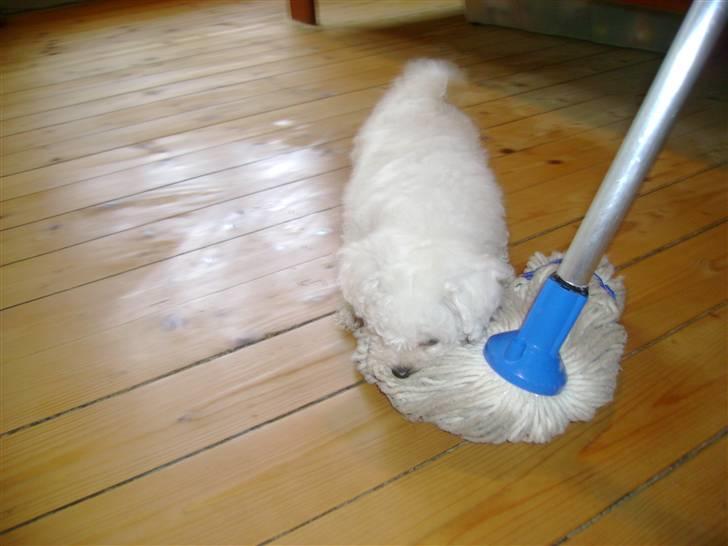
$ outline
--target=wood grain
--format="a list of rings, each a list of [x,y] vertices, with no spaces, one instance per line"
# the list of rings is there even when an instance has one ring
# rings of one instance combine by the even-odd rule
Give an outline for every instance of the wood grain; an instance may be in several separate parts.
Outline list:
[[[156,472],[138,482],[146,494],[132,490],[133,505],[145,506],[145,512],[159,516],[146,521],[137,517],[137,523],[130,528],[121,514],[111,514],[103,504],[84,502],[86,525],[79,519],[72,518],[61,524],[54,537],[46,534],[54,527],[50,518],[39,521],[45,531],[35,524],[4,536],[5,543],[84,542],[97,543],[110,540],[120,544],[125,542],[226,543],[252,543],[265,537],[265,532],[305,519],[312,509],[322,509],[359,491],[373,480],[380,481],[409,468],[413,460],[427,459],[454,444],[454,438],[429,426],[414,427],[392,411],[372,386],[349,391],[285,418],[293,428],[282,436],[276,427],[264,427],[225,445],[228,449],[210,449],[211,458],[194,457],[174,467],[176,483],[171,496],[164,475]],[[210,526],[198,526],[199,534],[190,533],[184,526],[198,520],[193,511],[206,505],[215,509],[205,515]],[[97,498],[121,508],[125,502],[117,493],[129,493],[123,488]],[[311,477],[328,486],[313,496],[307,495]],[[385,437],[386,448],[371,450],[373,440]],[[315,454],[309,451],[313,438],[321,439],[321,446]],[[335,476],[322,470],[321,464],[342,473]],[[313,457],[310,461],[299,461],[297,456],[307,452]],[[306,494],[306,504],[299,503],[297,491]],[[75,507],[63,512],[65,516],[80,512]],[[235,526],[234,535],[226,535],[229,524]],[[165,498],[148,494],[167,491]],[[162,521],[177,529],[170,533]],[[196,495],[203,490],[207,492],[204,499]],[[254,487],[256,483],[265,483],[263,488]],[[114,539],[105,539],[107,530]],[[231,495],[229,489],[234,489],[238,495]],[[238,450],[229,449],[233,444]]]
[[[513,445],[488,446],[466,445],[427,466],[330,513],[278,540],[275,544],[315,544],[335,542],[349,544],[416,544],[550,543],[562,536],[562,530],[586,519],[652,476],[654,469],[664,467],[726,425],[726,414],[719,409],[726,405],[726,370],[721,360],[726,312],[710,315],[626,362],[614,404],[599,413],[592,423],[572,426],[565,436],[545,446]]]
[[[104,96],[109,90],[104,85],[109,81],[115,81],[114,94],[125,93],[232,71],[244,70],[250,79],[258,78],[328,64],[347,61],[367,55],[370,49],[378,47],[376,43],[359,46],[345,46],[321,53],[308,51],[304,48],[299,52],[291,51],[286,48],[270,49],[264,44],[258,52],[253,51],[251,56],[240,56],[231,51],[205,53],[189,58],[185,57],[161,64],[161,68],[156,66],[142,67],[138,70],[121,69],[101,74],[78,78],[65,82],[9,93],[6,98],[9,118],[79,103],[84,100],[91,100]]]
[[[33,463],[24,469],[14,466],[2,479],[3,498],[16,498],[1,508],[14,514],[3,522],[4,527],[16,523],[30,514],[45,511],[49,505],[59,506],[77,497],[93,492],[100,485],[86,471],[92,469],[108,486],[148,469],[261,424],[352,384],[358,380],[349,359],[354,347],[352,338],[338,329],[331,318],[327,318],[188,370],[184,373],[137,389],[124,396],[111,399],[89,412],[77,412],[53,421],[46,427],[30,429],[0,440],[4,460],[8,462],[24,459],[58,461],[54,467],[60,472],[54,479]],[[64,456],[57,446],[65,442],[75,450],[84,451],[83,457],[62,464]],[[72,429],[81,432],[80,443],[67,441]],[[120,449],[128,449],[127,465],[115,454]],[[38,431],[43,436],[43,446],[31,447]],[[34,501],[27,496],[28,486],[39,489]],[[78,486],[73,486],[65,479],[72,476]]]
[[[188,411],[189,400],[205,400],[212,395],[214,406],[219,387],[198,379],[175,387],[178,381],[187,382],[187,373],[180,379],[177,374],[166,380],[111,399],[9,436],[0,446],[8,455],[7,480],[3,485],[12,501],[1,508],[12,515],[11,525],[62,505],[148,469],[168,459],[173,459],[193,449],[194,440],[164,443],[168,450],[159,448],[160,429],[172,426],[171,435],[179,434],[174,419]],[[721,302],[723,298],[719,287],[727,281],[725,267],[726,250],[715,243],[725,237],[725,227],[721,226],[625,270],[627,284],[636,292],[630,298],[624,321],[631,333],[629,349],[639,347],[701,312]],[[76,450],[84,437],[96,438],[95,444],[84,447],[83,456],[68,463],[50,465],[45,472],[28,460],[39,442],[50,452],[64,460],[74,460],[61,455],[66,448]],[[143,409],[151,406],[154,400],[167,400],[184,408],[161,410],[159,418],[164,420],[164,426],[151,419],[140,424],[138,414],[128,415],[120,409],[127,406]],[[189,330],[190,315],[183,312],[174,316],[180,323],[180,330]],[[30,381],[17,377],[11,383],[38,389],[37,382],[25,374]],[[323,396],[336,388],[324,383],[316,387],[314,398]],[[233,398],[253,396],[251,387],[235,388]],[[267,347],[288,346],[287,337],[273,339]],[[103,441],[98,440],[97,428],[114,432]],[[255,365],[247,381],[254,382],[260,368]],[[676,272],[658,265],[671,259]],[[289,397],[287,384],[279,387],[280,396]],[[249,360],[244,349],[237,361],[257,361],[255,357]],[[346,367],[347,356],[345,352],[336,364]],[[78,442],[70,440],[74,430],[82,435]],[[665,305],[675,309],[670,315],[664,315]],[[203,364],[195,374],[206,374]],[[43,460],[48,456],[42,451],[37,458]],[[32,473],[25,470],[27,464],[36,470]],[[83,385],[83,392],[89,392],[91,386]],[[193,394],[188,393],[190,388],[201,389]],[[64,390],[79,387],[70,384]],[[151,428],[148,434],[143,432],[147,426]],[[320,278],[310,284],[322,283]],[[29,374],[25,366],[21,373]],[[98,471],[108,465],[108,471]],[[664,294],[675,294],[668,299]],[[280,407],[271,401],[271,407]],[[72,483],[65,479],[72,476]],[[634,324],[642,325],[640,330]]]
[[[54,89],[62,89],[61,83],[111,73],[122,68],[150,69],[155,67],[161,71],[186,58],[217,52],[223,55],[236,47],[242,54],[252,54],[258,51],[267,51],[277,48],[300,46],[305,54],[308,48],[318,49],[326,44],[331,45],[333,36],[321,33],[292,32],[279,15],[272,12],[254,17],[249,13],[242,15],[242,11],[236,16],[232,16],[224,25],[220,24],[218,14],[197,13],[197,34],[179,37],[165,29],[158,29],[153,37],[156,41],[145,42],[141,45],[132,44],[106,50],[98,42],[98,36],[70,42],[66,40],[65,48],[70,49],[57,56],[56,63],[46,62],[40,56],[29,62],[6,66],[7,81],[6,94],[54,85]],[[99,50],[97,56],[83,48],[91,40]],[[56,49],[65,47],[54,40],[53,45]]]
[[[400,69],[392,60],[394,46],[388,45],[386,55],[371,55],[348,62],[346,66],[330,65],[237,83],[230,83],[220,87],[174,96],[174,85],[158,87],[138,93],[123,94],[53,110],[37,118],[48,126],[32,130],[27,129],[32,120],[27,116],[7,120],[5,134],[14,136],[0,140],[8,154],[53,143],[80,136],[86,136],[212,106],[218,106],[281,89],[308,91],[323,88],[327,94],[336,94],[386,84]],[[470,68],[486,67],[491,75],[565,60],[576,57],[586,57],[604,49],[597,46],[577,48],[573,43],[555,44],[553,39],[504,35],[495,32],[478,40],[479,49],[487,49]],[[406,48],[397,51],[398,55],[422,55],[436,47],[440,54],[450,50],[452,55],[473,46],[409,44]],[[15,132],[21,128],[27,128],[21,132]]]
[[[249,0],[233,3],[228,0],[197,2],[182,6],[177,2],[151,2],[133,6],[128,2],[111,10],[104,9],[110,2],[103,1],[102,9],[93,11],[85,9],[74,15],[71,6],[61,16],[58,10],[46,19],[40,14],[16,16],[18,32],[9,27],[10,57],[16,57],[5,66],[22,70],[29,67],[43,67],[91,61],[101,58],[111,61],[123,61],[135,52],[181,45],[191,41],[205,41],[224,35],[234,36],[242,30],[248,31],[252,27],[263,33],[267,32],[274,37],[278,31],[297,36],[313,33],[294,28],[289,23],[284,9],[266,0]],[[358,6],[383,21],[396,22],[398,33],[410,32],[416,34],[430,27],[444,28],[456,22],[462,31],[468,31],[462,24],[462,5],[452,0],[430,0],[414,14],[409,0],[395,1],[385,0],[373,11],[371,5]],[[347,5],[338,5],[327,2],[326,35],[334,36],[343,42],[353,35],[382,33],[381,25],[359,25],[356,33],[350,31],[340,15],[346,15]],[[89,51],[89,45],[94,45],[94,52]],[[349,0],[349,4],[357,4],[357,0]]]
[[[214,313],[217,302],[225,301],[227,307],[251,305],[244,299],[259,291],[270,293],[266,286],[292,274],[294,265],[335,251],[339,212],[330,211],[193,253],[98,282],[2,312],[5,337],[1,370],[7,379],[3,399],[14,411],[3,413],[3,431],[170,371],[175,368],[235,346],[239,338],[249,337],[251,325],[231,313]],[[638,200],[633,211],[621,231],[610,255],[621,264],[723,218],[725,213],[720,196],[723,189],[724,171],[710,171],[684,185],[676,184]],[[512,248],[512,260],[519,269],[532,252],[564,249],[573,233],[572,225]],[[289,311],[301,321],[332,310],[297,298],[285,302],[277,312],[283,316]],[[199,321],[214,320],[215,328],[195,330],[194,337],[183,335],[188,326],[181,317],[194,316],[192,309],[206,309]],[[151,360],[141,352],[132,358],[124,355],[125,339],[135,339],[157,356]],[[179,324],[180,335],[174,345],[156,337],[171,329],[169,324]],[[76,355],[65,369],[56,368],[52,363],[65,355]],[[334,284],[333,270],[323,270],[319,279],[327,286]],[[283,251],[261,262],[261,257],[277,246]],[[281,236],[297,233],[296,243],[282,243]],[[285,325],[276,319],[271,327],[284,329]],[[35,398],[27,395],[32,391],[44,394]],[[107,301],[116,302],[111,313]],[[256,336],[266,331],[255,327]],[[77,367],[85,372],[79,374],[72,371]],[[128,370],[120,375],[115,370]]]
[[[9,266],[4,269],[5,278],[0,293],[3,306],[7,307],[81,285],[92,280],[122,273],[182,253],[188,252],[244,234],[249,218],[254,218],[256,212],[269,216],[268,225],[335,206],[339,200],[316,200],[317,193],[327,184],[338,193],[345,180],[345,173],[338,172],[312,180],[310,193],[305,182],[250,197],[244,197],[186,213],[170,216],[164,220],[125,230],[119,233]],[[545,179],[557,197],[554,202],[540,201],[531,197],[542,190],[536,184],[536,177],[523,178],[523,170],[519,171],[519,179],[529,180],[529,186],[516,193],[510,189],[519,186],[506,176],[502,182],[509,200],[517,200],[521,207],[533,206],[525,211],[515,207],[510,224],[512,236],[517,240],[537,231],[539,223],[563,222],[578,215],[595,191],[608,165],[607,160],[615,152],[610,148],[595,165],[551,180]],[[707,162],[684,162],[682,157],[665,153],[652,172],[652,184],[667,172],[673,181],[692,174],[697,169],[704,169]],[[153,206],[159,213],[158,204],[167,202],[166,192],[157,193],[145,192],[137,200],[116,202],[84,212],[93,216],[103,211]],[[348,116],[334,118],[330,129],[335,136],[338,131],[347,132]],[[54,217],[47,228],[51,233],[62,230],[63,219]],[[4,253],[3,262],[12,261],[16,247],[10,244]],[[528,158],[520,168],[531,165],[542,171],[540,159]],[[207,226],[192,237],[188,235],[190,225]],[[280,145],[291,145],[300,137],[295,132]],[[134,251],[145,238],[151,246],[142,252]],[[289,214],[288,218],[267,214],[267,210],[284,211]],[[157,240],[176,242],[163,248],[154,248]],[[494,132],[503,133],[498,129],[510,129],[521,124],[514,123],[496,127]],[[581,181],[577,192],[565,190],[572,187],[574,179]],[[237,210],[253,211],[242,219],[236,217]],[[191,202],[199,205],[200,199],[196,193],[191,193]],[[97,221],[109,226],[108,214]],[[558,197],[562,191],[570,194],[568,200]],[[539,127],[539,121],[529,118],[532,127]],[[269,202],[266,209],[255,203],[264,201]],[[261,229],[264,224],[255,224],[252,229]],[[497,147],[500,136],[492,137]],[[172,189],[174,195],[183,188]],[[320,127],[317,134],[322,134],[325,129]],[[537,144],[542,137],[533,137]],[[232,224],[226,218],[237,219]],[[593,162],[595,158],[586,156]]]
[[[11,139],[3,171],[6,176],[73,160],[134,144],[209,127],[208,132],[218,124],[295,105],[314,102],[310,107],[315,109],[317,100],[384,85],[395,76],[399,68],[390,62],[389,66],[353,77],[339,78],[301,85],[296,82],[284,87],[274,78],[255,80],[239,86],[229,86],[168,101],[156,101],[146,107],[113,112],[113,119],[124,119],[121,129],[105,127],[105,119],[96,116],[83,119],[69,127],[70,133],[61,139],[41,145],[43,139],[38,140],[33,132],[24,133]],[[536,44],[521,41],[507,49],[514,51],[538,48]],[[33,142],[34,146],[26,150],[12,151],[15,146],[22,146],[24,142]],[[51,128],[44,132],[60,135],[66,124],[56,129]],[[585,54],[573,51],[571,57]],[[211,146],[219,140],[213,139],[207,146]],[[423,52],[407,51],[410,55]],[[564,57],[569,58],[568,52],[564,52]]]
[[[725,486],[728,477],[726,465],[726,436],[700,452],[693,458],[671,470],[668,475],[621,503],[583,531],[569,538],[568,544],[593,545],[609,544],[616,545],[643,544],[677,545],[682,544],[723,544],[727,542]]]
[[[322,248],[311,250],[309,246],[315,239],[327,238],[330,252],[334,251],[337,240],[331,229],[331,215],[318,215],[281,229],[283,233],[296,234],[296,241],[279,245],[281,257],[271,257],[271,242],[264,236],[245,243],[254,247],[241,256],[245,273],[231,286],[219,291],[210,290],[210,285],[220,281],[209,279],[200,283],[208,293],[206,297],[169,304],[179,280],[198,277],[211,268],[222,270],[237,267],[235,262],[224,265],[217,261],[215,248],[197,258],[175,274],[173,269],[167,269],[157,281],[151,277],[149,286],[135,282],[146,277],[142,274],[123,279],[126,294],[135,298],[144,295],[149,301],[141,313],[124,309],[123,294],[118,311],[107,308],[107,313],[118,326],[104,331],[99,330],[48,350],[24,350],[25,356],[4,362],[3,428],[13,428],[75,406],[83,400],[89,401],[168,373],[185,366],[260,340],[332,312],[340,302],[335,284],[333,256],[321,256]],[[100,302],[108,302],[108,296],[101,295],[102,300],[88,300],[75,307],[66,307],[66,314],[85,322],[83,307],[97,307]],[[62,336],[56,326],[51,326],[50,337]],[[34,377],[32,370],[44,372],[42,377]],[[63,367],[53,365],[60,360],[69,364]],[[22,324],[17,324],[21,334],[27,333]],[[29,320],[28,327],[35,329]]]
[[[134,228],[6,267],[0,297],[4,308],[82,285],[91,281],[119,274],[181,254],[192,252],[278,223],[337,206],[341,189],[346,180],[344,172],[336,172],[276,189],[228,201]],[[579,217],[609,166],[605,158],[594,166],[542,182],[549,185],[555,196],[568,193],[570,198],[541,201],[533,197],[543,190],[534,180],[528,187],[511,194],[507,178],[504,183],[508,200],[518,202],[519,206],[513,208],[509,224],[512,237],[517,240],[537,232],[540,224],[566,222]],[[694,173],[696,168],[705,169],[705,162],[684,161],[682,157],[666,154],[653,170],[653,185],[667,174],[669,180],[678,180]],[[164,194],[144,193],[133,203],[127,202],[112,203],[112,209],[132,206],[155,207],[167,201]],[[342,118],[337,118],[341,123],[334,130],[347,130]],[[571,190],[575,180],[581,181],[577,190]],[[89,265],[92,255],[97,265]],[[13,249],[11,245],[8,251],[12,257]],[[55,219],[54,226],[63,222]]]
[[[167,163],[170,159],[192,152],[230,143],[228,147],[244,137],[269,132],[275,129],[274,123],[281,120],[292,121],[303,116],[307,123],[341,113],[341,105],[346,105],[345,113],[360,110],[361,120],[381,94],[381,89],[374,88],[320,99],[314,103],[297,105],[264,111],[256,119],[254,109],[249,117],[242,117],[235,105],[223,105],[215,108],[229,109],[237,119],[217,124],[214,115],[206,121],[205,111],[192,117],[192,122],[202,126],[197,130],[174,126],[175,119],[162,118],[162,133],[155,123],[129,128],[136,143],[64,161],[63,154],[50,157],[50,164],[27,171],[13,172],[13,164],[3,168],[7,176],[0,182],[5,200],[52,188],[60,185],[92,178],[146,164],[151,164],[163,158]],[[646,84],[644,67],[639,66],[646,56],[635,52],[618,50],[604,54],[604,58],[566,63],[553,70],[543,69],[548,72],[549,84],[544,84],[542,74],[518,73],[512,78],[504,77],[492,85],[476,88],[460,106],[467,106],[503,97],[578,79],[580,85],[565,83],[564,87],[572,89],[570,94],[562,87],[560,103],[561,107],[602,97],[614,88],[614,76],[602,74],[603,70],[625,70],[629,85],[620,86],[624,92],[638,93]],[[109,135],[102,133],[102,137],[93,139],[97,147],[105,139],[118,137],[117,132],[111,131]],[[629,76],[630,72],[643,74],[638,80]],[[602,117],[610,113],[599,105]],[[255,101],[251,100],[251,107],[255,108]],[[275,101],[275,95],[268,100]]]
[[[627,280],[628,353],[615,403],[548,446],[473,446],[427,425],[407,423],[372,386],[363,384],[349,361],[353,340],[336,328],[335,252],[338,246],[340,191],[348,176],[352,136],[390,81],[413,56],[448,58],[467,69],[471,84],[454,89],[451,99],[474,118],[506,196],[513,265],[519,270],[532,253],[566,248],[660,61],[657,55],[464,22],[461,0],[319,0],[319,27],[292,24],[281,0],[97,0],[59,9],[12,16],[3,30],[0,160],[0,308],[0,390],[0,540],[3,544],[384,543],[545,543],[567,538],[585,543],[719,542],[725,466],[714,450],[725,434],[726,216],[726,71],[717,62],[706,68],[609,253]]]
[[[417,543],[480,543],[488,534],[540,540],[617,495],[626,488],[637,485],[652,465],[667,461],[725,424],[725,415],[715,410],[725,404],[725,369],[720,360],[724,314],[706,318],[637,355],[627,363],[615,404],[599,414],[594,425],[576,425],[552,445],[467,446],[419,471],[334,512],[286,538],[289,543],[401,543],[414,536]],[[9,543],[83,542],[184,541],[215,540],[235,536],[238,541],[257,542],[315,516],[456,444],[456,439],[423,425],[406,424],[370,386],[358,387],[216,448],[41,520],[8,535]],[[7,474],[17,487],[13,505],[4,509],[18,519],[60,502],[103,487],[107,472],[88,477],[96,483],[87,485],[87,470],[110,458],[100,454],[98,463],[77,462],[71,472],[52,469],[74,479],[45,492],[42,484],[55,482],[38,476],[35,484],[23,467],[39,468],[28,461],[35,439],[63,438],[63,446],[73,447],[67,436],[73,429],[84,435],[85,422],[108,423],[97,414],[110,406],[109,415],[119,415],[119,398],[9,437],[3,449],[24,455]],[[680,278],[667,286],[669,250],[637,265],[631,278],[660,283],[670,296],[670,302],[660,294],[657,300],[675,310],[668,315],[659,310],[649,327],[632,333],[640,346],[692,316]],[[117,424],[105,443],[112,442],[116,460],[122,448],[146,462],[149,458],[122,439],[126,428],[145,443],[138,419],[117,416],[129,425]],[[724,228],[683,244],[679,254],[689,269],[692,245],[715,247],[716,236],[724,237]],[[523,519],[544,503],[556,503],[558,512],[524,527]],[[275,443],[288,440],[287,456],[267,458],[249,452],[282,453]],[[672,441],[655,444],[655,440],[690,424],[690,429]],[[183,396],[183,409],[162,418],[169,420],[189,409],[190,396]],[[126,498],[135,498],[142,510],[128,509]],[[363,514],[374,515],[383,525],[371,526]],[[716,290],[704,290],[713,296],[709,306],[722,300]],[[634,458],[649,445],[652,457]],[[705,276],[705,271],[689,272],[694,280]],[[626,318],[641,304],[633,301]],[[608,479],[609,487],[590,487]],[[41,434],[46,425],[58,432]],[[60,456],[62,445],[50,449]],[[159,450],[157,443],[149,443],[149,449]]]
[[[89,58],[93,58],[86,46],[93,44],[102,52],[113,52],[122,57],[129,53],[128,47],[153,47],[159,45],[156,41],[150,41],[169,34],[176,38],[189,38],[204,35],[212,29],[224,32],[226,25],[220,26],[221,16],[233,17],[237,14],[249,20],[266,20],[277,11],[265,1],[256,0],[235,6],[224,0],[212,0],[204,5],[194,3],[180,6],[179,2],[153,0],[144,4],[134,2],[118,3],[106,1],[87,8],[68,7],[51,12],[18,14],[12,19],[17,25],[8,25],[9,58],[4,63],[9,66],[18,65],[22,68],[35,62],[50,61],[42,54],[50,46],[55,45],[58,50],[51,57],[58,57],[61,62],[84,54]],[[198,26],[189,25],[193,21],[201,22]]]
[[[260,72],[251,73],[252,69],[241,69],[154,87],[130,93],[116,93],[93,99],[87,96],[85,101],[65,106],[58,106],[54,109],[13,118],[6,121],[7,134],[20,132],[110,112],[133,106],[181,97],[194,92],[213,91],[218,87],[229,86],[246,82],[250,85],[262,79],[254,77]],[[402,28],[395,34],[367,31],[345,34],[330,32],[315,36],[295,34],[295,39],[308,45],[314,39],[313,46],[323,48],[328,44],[354,46],[361,45],[362,56],[344,63],[323,64],[317,68],[274,75],[268,77],[292,79],[305,78],[305,73],[325,71],[332,77],[353,73],[363,65],[370,65],[377,60],[382,61],[382,57],[370,58],[374,52],[366,44],[383,44],[395,54],[398,49],[417,47],[417,43],[406,37],[408,32],[416,33],[419,39],[427,38],[431,34],[446,33],[448,25],[439,20],[434,30],[430,27]],[[482,33],[475,35],[468,33],[473,39],[464,41],[462,47],[473,47],[470,42],[475,41],[476,47],[483,49],[497,37],[508,41],[502,32],[494,31],[486,34]],[[173,43],[164,46],[164,50],[175,51],[187,42]],[[535,37],[518,34],[507,34],[514,39],[526,39],[533,41]],[[270,25],[264,25],[261,30],[263,38],[270,30]],[[209,45],[210,37],[201,38],[203,44]],[[222,39],[230,39],[225,32]]]
[[[338,206],[344,178],[339,171],[325,175],[249,196],[231,200],[147,225],[122,231],[109,236],[8,266],[4,270],[4,280],[0,297],[5,307],[127,272],[177,256],[203,250],[217,243],[228,241],[286,222],[300,218]],[[149,206],[155,206],[154,196],[150,196]]]
[[[232,78],[238,76],[238,82],[255,79],[276,74],[286,61],[285,56],[279,61],[260,59],[258,63],[254,62],[256,50],[267,51],[299,46],[298,55],[305,55],[312,62],[317,54],[320,68],[330,65],[334,66],[344,58],[352,62],[366,62],[367,58],[388,49],[392,51],[419,46],[427,50],[432,50],[433,45],[412,41],[408,34],[415,29],[405,29],[395,34],[365,32],[347,35],[332,33],[292,33],[289,26],[285,25],[277,32],[271,29],[271,25],[258,25],[252,29],[244,28],[240,30],[241,37],[237,37],[227,32],[216,38],[207,36],[200,40],[198,48],[190,41],[166,45],[164,50],[175,52],[169,59],[161,61],[155,57],[145,57],[138,67],[133,54],[127,53],[123,58],[126,63],[131,62],[126,71],[120,73],[132,80],[141,74],[129,69],[139,68],[150,74],[158,72],[168,72],[176,68],[178,63],[194,63],[197,56],[214,54],[232,61],[240,58],[232,49],[251,54],[250,64],[226,72],[214,72],[206,76],[191,74],[178,82],[149,86],[142,95],[150,101],[175,95],[174,91],[183,91],[187,89],[181,82],[200,79],[198,84],[221,83],[217,78],[226,78],[232,83]],[[84,80],[76,78],[49,88],[43,87],[30,90],[37,95],[44,93],[49,102],[44,105],[36,103],[37,98],[16,101],[17,110],[11,111],[11,118],[28,115],[40,108],[61,108],[77,104],[86,113],[79,101],[73,101],[72,97],[64,97],[70,85],[82,86]],[[455,41],[454,48],[476,49],[493,42],[496,37],[516,39],[523,38],[523,34],[501,30],[486,34],[468,34],[475,39]],[[447,30],[439,25],[435,28],[418,28],[422,38],[431,36],[435,39]],[[92,100],[102,92],[93,85],[79,90],[80,99]],[[109,74],[107,61],[106,71],[97,71],[93,81],[101,81]],[[345,50],[339,55],[328,55],[334,50],[343,46]],[[542,43],[558,43],[557,39],[541,39]],[[214,90],[213,84],[199,89]],[[125,89],[112,95],[126,94]],[[535,37],[525,37],[531,41],[539,39]],[[47,76],[48,68],[43,68],[43,74]],[[85,61],[82,66],[89,67]],[[151,88],[154,92],[146,93]]]
[[[218,170],[239,165],[279,153],[292,150],[281,144],[276,148],[275,135],[271,134],[281,130],[276,122],[285,124],[293,116],[300,120],[296,128],[301,133],[311,128],[310,121],[319,121],[316,126],[321,126],[320,120],[358,111],[381,95],[382,89],[357,91],[347,96],[324,99],[314,108],[309,105],[298,105],[259,114],[260,120],[253,116],[195,131],[194,137],[181,133],[149,141],[143,140],[135,144],[4,177],[3,194],[7,200],[86,180],[94,184],[104,183],[114,177],[133,178],[150,171],[172,171],[166,176],[167,183],[211,172],[212,167],[199,165],[200,161],[217,155],[225,159]],[[312,145],[321,138],[309,134],[308,145]],[[250,153],[254,143],[262,150],[255,155]],[[257,142],[248,142],[252,136],[258,136]],[[296,147],[302,147],[307,142],[300,141]],[[174,173],[175,167],[186,170]],[[75,191],[80,186],[72,186]]]

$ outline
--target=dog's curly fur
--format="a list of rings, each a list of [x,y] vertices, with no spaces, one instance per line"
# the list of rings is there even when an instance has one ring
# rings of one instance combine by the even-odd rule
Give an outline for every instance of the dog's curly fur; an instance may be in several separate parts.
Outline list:
[[[342,311],[340,320],[351,330],[363,325],[367,332],[369,356],[387,360],[394,369],[416,369],[433,363],[441,348],[479,338],[500,301],[503,283],[513,275],[507,259],[507,235],[501,191],[487,165],[486,155],[480,144],[479,132],[470,119],[445,99],[450,81],[463,79],[457,67],[443,61],[423,59],[410,62],[374,110],[358,134],[353,148],[353,173],[344,194],[343,245],[339,253],[339,283],[345,300],[351,307]]]

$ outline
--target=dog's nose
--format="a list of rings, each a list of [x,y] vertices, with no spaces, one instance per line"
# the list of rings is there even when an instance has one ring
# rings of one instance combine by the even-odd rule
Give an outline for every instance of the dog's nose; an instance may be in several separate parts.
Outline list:
[[[399,366],[392,369],[392,374],[398,378],[402,379],[406,378],[410,376],[413,370],[410,368],[402,366]]]

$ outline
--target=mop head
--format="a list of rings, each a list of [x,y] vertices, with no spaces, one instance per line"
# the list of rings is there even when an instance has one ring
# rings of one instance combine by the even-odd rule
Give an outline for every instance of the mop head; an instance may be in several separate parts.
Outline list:
[[[410,420],[430,422],[447,431],[474,442],[547,442],[565,430],[571,421],[589,421],[597,409],[612,400],[626,338],[625,328],[617,322],[624,306],[625,290],[621,278],[614,278],[614,267],[604,258],[592,279],[587,303],[562,348],[561,355],[567,375],[566,386],[556,396],[544,396],[531,393],[509,383],[490,368],[482,354],[484,342],[456,348],[444,355],[438,365],[423,369],[404,379],[397,379],[385,363],[378,363],[367,357],[366,332],[356,332],[359,343],[357,360],[359,370],[369,382],[376,384],[397,410]],[[513,280],[506,290],[502,304],[489,325],[486,338],[498,333],[518,329],[543,283],[557,269],[561,254],[556,253],[548,257],[538,253],[530,259],[523,275]]]

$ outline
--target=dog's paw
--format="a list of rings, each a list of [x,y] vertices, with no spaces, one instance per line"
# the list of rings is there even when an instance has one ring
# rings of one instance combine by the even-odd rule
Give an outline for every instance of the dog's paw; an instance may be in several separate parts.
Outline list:
[[[372,384],[377,382],[377,379],[371,368],[367,359],[363,357],[363,359],[359,361],[355,361],[357,371],[362,375],[366,382]]]
[[[354,330],[353,335],[357,341],[357,345],[352,357],[353,362],[358,363],[365,362],[369,352],[369,337],[364,330],[364,329]]]
[[[356,315],[352,306],[347,303],[345,303],[338,311],[336,315],[336,322],[339,327],[350,332],[355,332],[362,328],[364,324],[361,318]]]
[[[477,326],[465,336],[464,342],[471,345],[475,344],[479,344],[485,341],[487,330],[487,325],[483,324]]]

